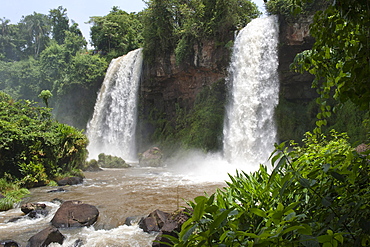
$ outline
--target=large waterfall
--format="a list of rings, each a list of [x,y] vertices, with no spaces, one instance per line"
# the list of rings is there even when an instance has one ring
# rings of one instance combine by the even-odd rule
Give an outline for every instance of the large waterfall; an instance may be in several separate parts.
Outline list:
[[[137,159],[135,137],[137,114],[137,107],[138,93],[142,64],[142,53],[141,48],[130,52],[126,55],[112,60],[107,71],[106,75],[95,104],[93,118],[89,123],[87,129],[87,135],[90,142],[88,149],[91,158],[97,158],[99,153],[103,153],[121,157],[127,161],[134,161]]]
[[[279,83],[277,70],[278,66],[278,54],[277,50],[278,40],[278,22],[276,16],[268,16],[270,17],[256,19],[247,25],[237,36],[229,69],[229,76],[228,81],[231,86],[230,91],[230,101],[226,111],[227,111],[224,130],[224,155],[227,160],[233,164],[244,165],[244,164],[257,166],[261,163],[265,163],[269,155],[273,149],[273,145],[276,140],[276,128],[274,122],[274,109],[278,103]]]

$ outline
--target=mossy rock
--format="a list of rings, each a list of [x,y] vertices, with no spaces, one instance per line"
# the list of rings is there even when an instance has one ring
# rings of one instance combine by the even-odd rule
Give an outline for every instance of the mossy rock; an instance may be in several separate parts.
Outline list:
[[[127,168],[131,167],[130,165],[125,162],[122,158],[116,156],[108,155],[101,153],[98,157],[98,165],[103,168]]]

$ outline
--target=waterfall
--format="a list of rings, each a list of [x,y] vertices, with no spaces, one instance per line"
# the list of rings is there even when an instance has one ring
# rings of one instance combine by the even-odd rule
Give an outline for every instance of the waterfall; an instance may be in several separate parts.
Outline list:
[[[266,163],[276,141],[276,129],[274,121],[274,109],[278,103],[279,83],[277,70],[278,66],[278,54],[277,50],[278,40],[278,23],[276,15],[263,18],[255,19],[240,31],[236,39],[229,69],[229,73],[228,82],[231,87],[230,90],[229,104],[226,110],[226,116],[224,130],[224,155],[227,160],[232,163],[245,164],[257,166],[262,163]]]
[[[120,157],[127,161],[134,161],[137,159],[135,138],[137,115],[137,109],[138,93],[142,64],[142,55],[141,48],[130,52],[126,55],[112,60],[107,71],[106,75],[98,95],[94,110],[93,116],[87,127],[87,134],[89,141],[88,150],[91,158],[97,158],[98,154],[103,153]]]

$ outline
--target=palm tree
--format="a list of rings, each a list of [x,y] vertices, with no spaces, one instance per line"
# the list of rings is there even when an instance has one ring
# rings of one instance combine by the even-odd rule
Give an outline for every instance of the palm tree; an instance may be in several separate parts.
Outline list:
[[[50,22],[47,15],[42,14],[34,12],[32,15],[25,16],[21,21],[22,26],[24,31],[26,35],[27,43],[28,43],[26,49],[33,50],[33,54],[36,58],[40,53],[46,46],[50,38],[49,36],[50,30]]]

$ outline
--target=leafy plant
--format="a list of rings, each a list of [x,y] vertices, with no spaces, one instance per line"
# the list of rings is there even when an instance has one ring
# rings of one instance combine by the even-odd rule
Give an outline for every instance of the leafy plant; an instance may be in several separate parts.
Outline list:
[[[188,202],[194,211],[192,217],[184,223],[177,239],[173,239],[174,246],[321,246],[350,246],[367,246],[370,237],[369,226],[369,189],[367,185],[370,181],[368,153],[357,154],[349,144],[346,135],[332,131],[330,138],[307,133],[304,147],[298,147],[293,142],[289,152],[283,142],[271,156],[271,161],[274,167],[270,174],[264,166],[250,175],[240,171],[234,176],[230,176],[230,180],[225,188],[208,197],[206,196],[196,198],[194,202]]]
[[[9,96],[0,92],[0,157],[2,158],[0,162],[0,176],[8,176],[14,181],[18,180],[25,186],[29,187],[46,184],[56,176],[59,172],[68,173],[73,173],[81,167],[87,156],[87,138],[83,133],[70,126],[63,124],[57,122],[51,118],[50,109],[41,107],[37,107],[35,102],[27,101],[15,101]]]
[[[0,211],[4,211],[13,208],[16,203],[20,202],[22,198],[28,194],[30,194],[28,190],[24,188],[20,188],[19,183],[12,181],[9,177],[9,175],[5,174],[4,178],[0,178],[0,191],[4,197],[5,198],[0,198]]]

